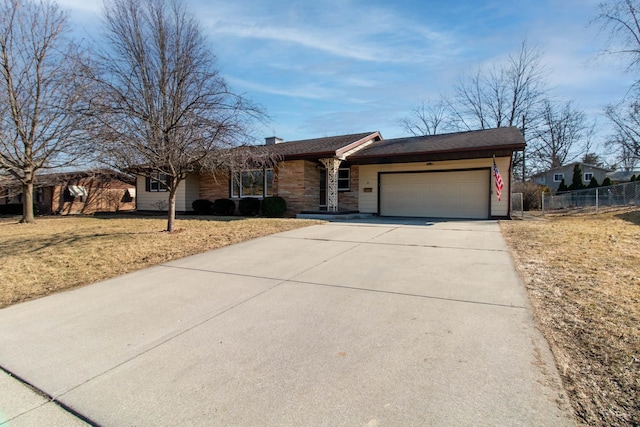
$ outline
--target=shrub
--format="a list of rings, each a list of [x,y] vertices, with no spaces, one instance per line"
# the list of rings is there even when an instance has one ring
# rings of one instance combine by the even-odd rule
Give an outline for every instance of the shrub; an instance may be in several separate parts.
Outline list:
[[[638,176],[637,178],[635,174],[631,176],[630,181],[630,182],[634,182],[634,181],[638,180]]]
[[[246,216],[257,216],[260,212],[260,199],[251,197],[241,198],[238,205],[238,209],[241,215]]]
[[[556,194],[558,194],[569,191],[569,188],[567,187],[565,182],[564,179],[562,179],[557,190]]]
[[[23,211],[23,205],[14,203],[15,204],[10,204],[0,205],[0,214],[5,215],[22,215]],[[35,211],[34,209],[34,213],[35,215]]]
[[[262,200],[261,207],[262,213],[264,216],[273,218],[278,217],[283,217],[285,213],[286,209],[286,201],[282,197],[276,196],[271,197],[267,197]]]
[[[192,207],[194,211],[197,215],[209,215],[213,214],[213,204],[211,201],[204,199],[197,199],[192,202]]]
[[[519,181],[513,183],[512,190],[513,193],[522,193],[523,197],[523,208],[525,211],[541,209],[541,196],[542,192],[551,193],[551,191],[548,187],[530,182],[523,182]]]
[[[606,177],[603,181],[602,185],[601,185],[602,187],[609,186],[613,184],[610,178],[608,177]]]
[[[582,168],[581,168],[580,164],[576,163],[574,166],[571,185],[569,186],[569,190],[573,190],[572,191],[584,189],[585,187],[582,180],[583,178]]]
[[[594,177],[592,177],[587,187],[588,188],[598,188],[599,186],[599,185],[596,178]]]
[[[225,216],[230,216],[234,214],[236,206],[234,201],[230,199],[223,198],[214,200],[213,205],[213,211],[214,215]]]

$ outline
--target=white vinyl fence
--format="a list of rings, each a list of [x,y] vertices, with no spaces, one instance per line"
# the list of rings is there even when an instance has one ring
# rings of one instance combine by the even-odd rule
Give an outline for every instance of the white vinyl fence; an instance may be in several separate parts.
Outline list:
[[[565,210],[587,208],[595,208],[596,213],[600,207],[640,205],[640,181],[629,182],[610,186],[574,191],[558,194],[542,193],[542,211]]]

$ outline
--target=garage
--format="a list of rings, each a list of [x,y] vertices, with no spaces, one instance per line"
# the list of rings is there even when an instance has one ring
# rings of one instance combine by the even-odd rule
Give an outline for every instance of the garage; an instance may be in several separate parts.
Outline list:
[[[485,219],[490,217],[490,201],[491,169],[483,169],[423,172],[379,173],[380,196],[379,201],[380,215],[385,216]]]

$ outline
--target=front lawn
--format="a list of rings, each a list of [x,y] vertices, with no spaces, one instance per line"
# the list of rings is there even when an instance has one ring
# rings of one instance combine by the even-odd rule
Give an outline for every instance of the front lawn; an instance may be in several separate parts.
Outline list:
[[[39,217],[36,224],[19,224],[16,219],[0,219],[0,308],[19,302],[84,285],[164,262],[262,236],[319,223],[311,220],[251,218],[216,219],[197,217],[187,217],[176,221],[176,232],[170,234],[162,231],[166,226],[166,218],[124,217],[69,217]]]
[[[640,425],[640,209],[634,208],[598,214],[563,216],[549,216],[540,221],[508,221],[500,223],[503,234],[512,250],[516,264],[526,284],[538,323],[551,346],[566,389],[578,417],[588,425]]]

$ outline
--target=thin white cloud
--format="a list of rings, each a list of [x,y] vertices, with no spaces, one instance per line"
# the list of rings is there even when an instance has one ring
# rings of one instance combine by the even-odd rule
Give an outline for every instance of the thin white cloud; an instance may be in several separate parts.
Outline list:
[[[401,63],[419,63],[445,56],[449,56],[455,52],[453,41],[450,34],[435,30],[420,22],[412,21],[413,17],[402,17],[388,7],[381,7],[355,1],[337,1],[325,0],[317,4],[305,2],[301,4],[267,8],[236,1],[233,5],[226,4],[213,16],[204,18],[208,23],[207,27],[211,34],[238,38],[280,42],[286,45],[282,49],[293,49],[299,47],[353,60],[372,62]]]
[[[429,56],[417,49],[403,50],[396,50],[383,45],[356,39],[347,34],[339,35],[335,32],[313,31],[303,28],[287,28],[254,24],[240,23],[220,22],[213,29],[214,33],[229,35],[236,37],[272,40],[298,45],[342,57],[364,61],[383,62],[421,62]]]
[[[102,1],[96,0],[58,0],[57,3],[61,8],[66,9],[70,9],[76,11],[96,13],[101,13],[103,4]]]
[[[314,100],[325,100],[332,99],[339,96],[339,91],[335,89],[329,89],[317,84],[292,85],[285,88],[269,84],[265,84],[227,76],[226,80],[232,87],[254,92],[260,92],[266,94],[275,95],[294,98],[298,98]]]

